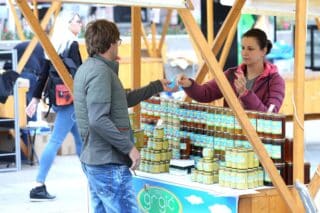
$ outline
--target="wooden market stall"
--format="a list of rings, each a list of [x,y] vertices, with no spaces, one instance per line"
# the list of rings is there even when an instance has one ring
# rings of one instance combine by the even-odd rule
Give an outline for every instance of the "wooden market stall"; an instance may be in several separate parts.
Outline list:
[[[141,54],[139,50],[141,49],[141,18],[140,7],[155,7],[176,8],[187,30],[198,50],[202,55],[204,62],[200,67],[197,77],[197,81],[201,81],[208,70],[214,76],[224,96],[237,118],[242,128],[247,136],[260,160],[261,163],[269,175],[277,190],[266,190],[258,196],[250,196],[240,197],[239,202],[239,212],[259,212],[263,211],[268,212],[284,212],[288,210],[292,212],[302,212],[303,208],[300,200],[296,193],[292,193],[293,189],[289,190],[282,179],[260,140],[256,132],[250,123],[246,114],[234,93],[229,83],[223,73],[220,62],[216,59],[216,55],[223,45],[232,26],[234,26],[243,8],[255,8],[258,13],[258,6],[271,12],[273,8],[289,9],[295,9],[296,24],[295,41],[295,67],[294,86],[295,84],[294,99],[296,104],[297,112],[294,117],[294,179],[303,180],[303,132],[304,110],[303,102],[304,98],[304,90],[305,42],[307,9],[305,0],[286,0],[280,1],[274,0],[270,1],[254,0],[248,1],[244,7],[245,0],[228,1],[232,8],[221,29],[210,47],[209,46],[190,11],[192,5],[190,1],[179,0],[173,1],[155,0],[151,1],[131,0],[122,1],[110,0],[101,1],[95,0],[69,0],[59,1],[52,1],[52,8],[61,6],[62,2],[94,4],[111,4],[132,6],[132,54],[132,88],[139,88],[141,81]],[[61,77],[70,90],[73,90],[72,80],[67,71],[53,47],[50,41],[35,17],[26,1],[18,0],[16,3],[32,28]],[[310,184],[314,192],[319,186],[319,178],[317,178]],[[318,6],[317,0],[310,2],[311,11]],[[280,205],[274,209],[275,202]],[[270,10],[269,3],[273,6]]]

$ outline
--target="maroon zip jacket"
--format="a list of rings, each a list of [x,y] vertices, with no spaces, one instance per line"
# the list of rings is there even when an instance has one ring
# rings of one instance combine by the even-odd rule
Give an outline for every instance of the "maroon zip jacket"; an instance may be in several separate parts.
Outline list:
[[[239,94],[237,94],[234,84],[235,76],[235,72],[239,69],[245,71],[247,67],[243,64],[237,67],[230,68],[224,72],[231,85],[236,95],[239,98],[242,105],[246,110],[252,110],[266,112],[271,104],[275,105],[273,112],[278,112],[283,102],[284,97],[285,93],[285,83],[283,78],[279,74],[276,66],[267,61],[263,64],[265,68],[263,73],[256,79],[252,89],[247,91],[246,93],[239,97]],[[199,102],[210,102],[223,97],[223,95],[220,90],[215,80],[208,81],[202,85],[200,85],[193,80],[191,78],[192,84],[189,88],[183,88],[187,95],[193,99]],[[224,101],[224,106],[228,106],[225,100]]]

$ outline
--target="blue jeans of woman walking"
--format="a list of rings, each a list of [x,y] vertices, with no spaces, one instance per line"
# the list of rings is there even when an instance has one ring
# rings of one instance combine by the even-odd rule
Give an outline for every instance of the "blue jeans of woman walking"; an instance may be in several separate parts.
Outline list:
[[[53,131],[49,140],[40,158],[38,174],[36,180],[37,182],[44,183],[48,173],[51,167],[55,157],[64,140],[69,132],[71,132],[74,138],[75,143],[76,147],[76,152],[78,156],[80,156],[82,144],[82,141],[77,127],[74,110],[73,104],[68,106],[58,107],[52,107],[56,113],[56,117],[55,119]]]

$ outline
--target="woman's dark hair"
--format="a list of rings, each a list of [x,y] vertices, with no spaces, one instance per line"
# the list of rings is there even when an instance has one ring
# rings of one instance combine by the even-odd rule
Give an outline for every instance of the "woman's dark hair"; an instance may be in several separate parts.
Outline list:
[[[110,48],[111,44],[116,43],[120,38],[120,34],[118,29],[116,25],[112,22],[105,20],[100,19],[102,20],[96,20],[89,23],[88,23],[85,34],[85,40],[86,46],[89,56],[92,56],[96,54],[104,53]]]
[[[267,36],[265,32],[261,30],[256,28],[253,28],[249,30],[242,35],[242,39],[244,37],[252,37],[256,39],[260,48],[260,49],[267,48],[267,50],[266,54],[270,53],[271,48],[272,50],[272,45],[271,41],[267,39]]]

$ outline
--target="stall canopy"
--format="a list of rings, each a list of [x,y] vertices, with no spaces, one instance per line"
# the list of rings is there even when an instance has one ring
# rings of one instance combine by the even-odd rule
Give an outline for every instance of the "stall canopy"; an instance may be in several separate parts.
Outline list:
[[[293,16],[293,18],[296,14],[296,0],[267,0],[269,1],[263,0],[247,0],[242,10],[242,13],[247,14],[267,15],[276,16]],[[308,0],[304,1],[308,4],[307,9],[308,7],[308,18],[315,18],[320,16],[320,1],[318,0],[312,0],[306,1]],[[235,0],[221,0],[221,4],[229,6],[231,6],[234,4]]]

